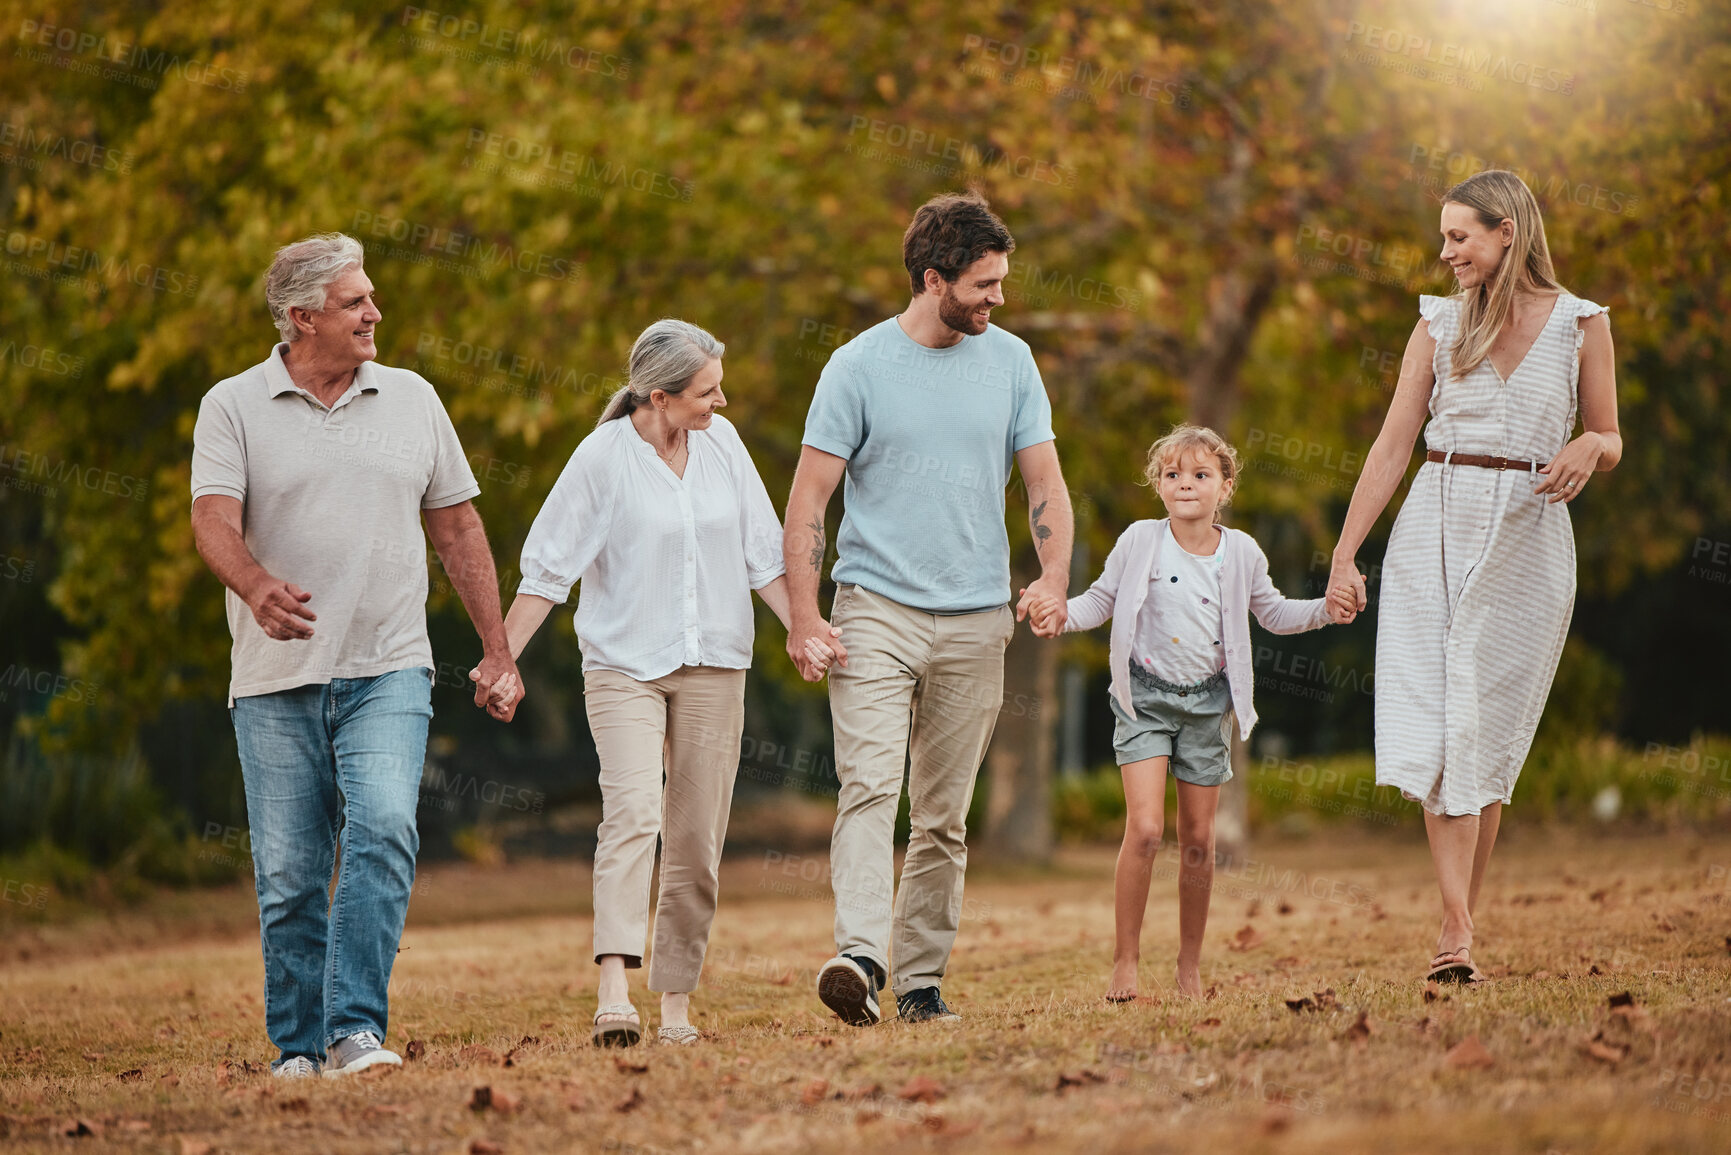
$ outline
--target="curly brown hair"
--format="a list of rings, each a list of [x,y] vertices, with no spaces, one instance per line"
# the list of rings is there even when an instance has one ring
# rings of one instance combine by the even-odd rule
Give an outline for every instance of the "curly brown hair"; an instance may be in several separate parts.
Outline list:
[[[965,270],[987,252],[1001,252],[1007,255],[1015,250],[1015,242],[1006,226],[990,209],[984,197],[975,190],[964,193],[939,195],[926,202],[916,213],[903,237],[903,256],[913,294],[917,296],[925,291],[924,272],[933,268],[948,282],[953,284]]]

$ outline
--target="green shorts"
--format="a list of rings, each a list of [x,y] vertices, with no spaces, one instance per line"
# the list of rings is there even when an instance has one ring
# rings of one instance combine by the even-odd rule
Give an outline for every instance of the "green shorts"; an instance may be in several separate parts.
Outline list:
[[[1130,669],[1133,717],[1127,715],[1115,697],[1109,700],[1116,722],[1113,743],[1118,765],[1161,756],[1169,757],[1169,772],[1181,781],[1202,786],[1219,786],[1231,778],[1230,731],[1233,721],[1231,693],[1224,670],[1199,683],[1185,686],[1170,684],[1132,665]]]

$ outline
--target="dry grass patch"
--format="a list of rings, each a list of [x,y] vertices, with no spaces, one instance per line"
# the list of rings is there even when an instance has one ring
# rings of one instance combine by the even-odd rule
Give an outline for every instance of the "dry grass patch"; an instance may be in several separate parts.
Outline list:
[[[1498,853],[1475,954],[1494,980],[1473,989],[1429,988],[1417,977],[1435,937],[1435,899],[1420,835],[1263,844],[1255,861],[1220,877],[1203,974],[1213,996],[1199,1005],[1175,997],[1169,971],[1176,944],[1175,882],[1158,874],[1144,939],[1143,999],[1122,1007],[1103,1002],[1111,935],[1110,850],[1069,851],[1051,875],[974,873],[946,996],[966,1018],[961,1025],[852,1030],[830,1018],[812,994],[812,973],[828,955],[831,912],[820,871],[772,851],[729,860],[705,984],[693,1001],[702,1044],[605,1053],[592,1048],[587,870],[566,862],[425,870],[396,970],[388,1046],[415,1054],[403,1069],[335,1081],[273,1082],[262,1024],[261,966],[247,889],[166,896],[130,913],[57,925],[9,925],[0,992],[0,1136],[16,1150],[437,1152],[959,1150],[1192,1151],[1722,1151],[1731,1146],[1731,921],[1726,888],[1731,839],[1681,836],[1614,841],[1514,828]],[[652,1034],[656,1007],[638,977],[633,994]]]

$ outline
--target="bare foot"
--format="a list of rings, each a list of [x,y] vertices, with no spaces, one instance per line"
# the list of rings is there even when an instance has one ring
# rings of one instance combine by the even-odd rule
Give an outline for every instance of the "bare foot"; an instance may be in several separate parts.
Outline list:
[[[661,1000],[661,1027],[689,1027],[689,1007],[690,997],[689,993],[663,993]]]
[[[1462,919],[1451,919],[1445,916],[1440,928],[1437,943],[1437,958],[1441,959],[1445,956],[1453,956],[1467,951],[1473,945],[1474,929],[1470,917]]]
[[[1200,982],[1199,963],[1186,964],[1180,961],[1176,971],[1176,983],[1179,993],[1184,997],[1199,1001],[1203,999],[1203,990]]]
[[[1106,997],[1109,1002],[1129,1002],[1135,1000],[1138,994],[1137,959],[1115,960]]]

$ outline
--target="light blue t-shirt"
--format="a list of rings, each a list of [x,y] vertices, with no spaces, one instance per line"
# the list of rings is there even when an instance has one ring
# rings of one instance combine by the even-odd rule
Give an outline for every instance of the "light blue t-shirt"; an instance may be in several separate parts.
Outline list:
[[[832,577],[929,613],[957,614],[996,608],[1010,601],[1009,546],[1005,523],[1005,490],[1017,451],[1053,439],[1050,403],[1033,357],[1025,341],[994,325],[945,349],[931,349],[911,339],[891,317],[836,350],[823,370],[809,410],[803,443],[847,460],[842,519]]]

